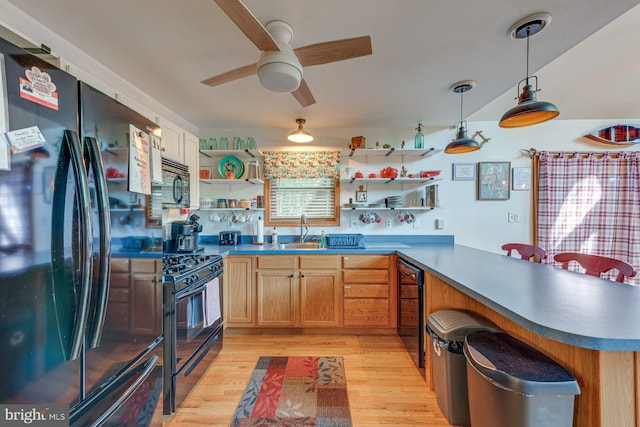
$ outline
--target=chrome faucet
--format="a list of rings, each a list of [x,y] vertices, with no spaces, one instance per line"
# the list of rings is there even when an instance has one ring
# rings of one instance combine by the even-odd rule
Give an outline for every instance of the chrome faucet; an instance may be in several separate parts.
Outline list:
[[[308,234],[308,230],[306,216],[302,213],[300,220],[300,243],[304,242]]]

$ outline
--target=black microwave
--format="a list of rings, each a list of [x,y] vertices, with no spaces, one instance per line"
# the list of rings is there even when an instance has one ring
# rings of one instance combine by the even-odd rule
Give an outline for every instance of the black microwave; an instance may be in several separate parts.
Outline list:
[[[163,207],[189,208],[190,204],[189,177],[189,171],[188,166],[163,158],[162,161],[162,176],[163,180],[162,187],[162,203]]]

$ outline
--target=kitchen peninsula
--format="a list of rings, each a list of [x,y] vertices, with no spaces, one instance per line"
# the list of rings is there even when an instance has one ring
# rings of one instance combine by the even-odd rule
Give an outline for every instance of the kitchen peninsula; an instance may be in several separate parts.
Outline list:
[[[582,392],[576,398],[574,426],[636,426],[640,424],[640,309],[640,288],[614,282],[459,245],[449,244],[413,245],[409,248],[389,249],[386,253],[395,254],[425,269],[426,314],[442,309],[466,309],[479,313],[492,321],[505,331],[535,347],[569,370],[576,377]],[[283,251],[241,245],[229,249],[228,254],[252,254],[283,253]],[[297,251],[317,255],[340,252],[330,249],[315,251]],[[427,351],[427,383],[431,386],[429,345]],[[350,250],[349,253],[381,253],[385,250]]]

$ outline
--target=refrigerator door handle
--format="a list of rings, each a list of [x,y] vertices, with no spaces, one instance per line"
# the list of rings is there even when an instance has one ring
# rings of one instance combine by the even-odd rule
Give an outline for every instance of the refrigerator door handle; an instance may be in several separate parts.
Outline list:
[[[65,230],[64,217],[69,167],[72,167],[76,186],[75,190],[78,206],[78,213],[77,220],[79,235],[77,242],[78,248],[78,264],[71,267],[80,272],[80,285],[77,297],[70,342],[64,349],[67,360],[77,359],[81,354],[88,315],[91,290],[92,255],[92,239],[90,197],[88,179],[81,148],[76,131],[64,130],[63,143],[55,177],[53,199],[53,211],[59,214],[53,216],[52,227],[52,254],[54,297],[56,302],[55,294],[69,285],[66,275],[67,268],[64,251],[65,232],[72,234],[72,230]],[[57,315],[65,309],[64,303],[55,302]]]
[[[94,138],[88,136],[84,141],[84,152],[86,165],[93,171],[97,202],[99,235],[99,266],[98,270],[95,312],[93,314],[93,320],[89,326],[88,343],[91,349],[99,346],[104,326],[108,297],[110,277],[111,249],[111,223],[107,182],[98,141]]]
[[[94,421],[89,425],[92,427],[98,427],[103,425],[108,421],[110,417],[118,411],[137,390],[142,384],[152,373],[157,364],[159,359],[157,355],[153,355],[143,366],[143,370],[139,377],[119,396],[117,400]]]

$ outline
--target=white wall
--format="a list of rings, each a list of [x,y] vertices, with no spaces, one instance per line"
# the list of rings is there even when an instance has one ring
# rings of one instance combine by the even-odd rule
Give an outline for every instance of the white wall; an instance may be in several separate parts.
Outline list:
[[[509,241],[531,241],[531,191],[512,191],[508,201],[477,201],[475,182],[463,181],[452,181],[452,162],[509,161],[512,166],[531,166],[531,159],[521,153],[522,149],[581,151],[634,150],[637,146],[621,148],[593,142],[581,136],[597,128],[608,125],[640,122],[638,118],[621,120],[556,120],[527,128],[515,129],[500,129],[496,121],[468,122],[469,136],[479,129],[491,140],[482,150],[467,154],[457,155],[438,154],[431,158],[405,164],[410,171],[442,169],[439,191],[441,209],[418,213],[419,228],[394,223],[393,228],[385,229],[381,223],[350,228],[350,218],[356,213],[344,212],[341,228],[325,232],[353,232],[384,235],[393,234],[453,234],[458,243],[498,252],[503,243]],[[302,149],[302,146],[286,143],[285,135],[293,129],[197,129],[185,118],[177,115],[138,89],[19,10],[6,0],[0,0],[0,23],[35,44],[46,43],[54,48],[54,54],[61,57],[62,66],[72,74],[123,102],[153,120],[160,116],[173,122],[187,131],[202,137],[239,136],[245,138],[253,135],[260,149]],[[352,136],[364,135],[369,144],[387,143],[397,147],[403,139],[411,146],[415,130],[382,127],[365,129],[315,129],[312,122],[304,126],[317,138],[303,149],[347,148]],[[443,149],[456,133],[453,128],[425,129],[425,145]],[[214,234],[221,229],[227,229],[227,224],[209,222],[207,212],[203,219],[204,233]],[[240,198],[256,195],[256,189],[239,191],[234,187],[223,190]],[[378,172],[383,165],[368,163],[354,165],[366,172]],[[354,196],[355,187],[343,184],[342,193],[343,202]],[[370,188],[369,200],[373,200],[384,196],[389,191]],[[436,218],[446,219],[445,230],[436,230],[434,224]],[[518,215],[519,223],[507,223],[508,212]],[[243,234],[251,234],[255,223],[242,225]],[[203,187],[202,196],[208,196],[221,191]],[[393,158],[388,165],[400,168],[402,159]],[[286,234],[295,234],[299,230],[292,228],[280,231]],[[552,81],[542,69],[543,82]],[[311,234],[319,234],[320,230],[311,228]],[[547,89],[545,97],[554,92]],[[611,117],[604,112],[602,117]]]
[[[620,146],[598,143],[582,136],[601,127],[619,123],[637,123],[638,119],[622,119],[614,123],[609,120],[556,120],[525,128],[513,129],[501,129],[496,121],[472,122],[468,124],[469,135],[481,129],[484,136],[492,139],[480,150],[469,154],[449,155],[442,152],[430,158],[411,162],[407,158],[405,164],[410,172],[414,170],[442,170],[441,179],[438,183],[441,208],[431,211],[415,212],[420,220],[418,229],[394,220],[392,228],[385,228],[383,224],[361,224],[355,228],[350,227],[350,218],[359,214],[342,210],[341,229],[325,229],[325,232],[354,232],[366,234],[387,235],[399,234],[424,235],[453,234],[457,243],[500,253],[502,244],[508,242],[530,242],[532,234],[531,216],[532,208],[532,191],[511,191],[509,201],[477,201],[475,181],[452,181],[452,163],[463,162],[506,161],[511,163],[511,167],[529,167],[533,162],[524,151],[534,148],[539,151],[605,151],[638,150],[638,145]],[[310,123],[304,128],[314,135],[315,139],[310,145],[288,143],[285,136],[290,130],[222,129],[202,129],[200,137],[228,137],[231,142],[233,136],[255,137],[259,149],[336,149],[347,148],[352,136],[364,135],[368,146],[375,145],[375,140],[398,147],[403,139],[409,149],[413,143],[414,129],[380,128],[358,129],[314,129]],[[425,146],[442,150],[455,135],[455,129],[425,129]],[[352,159],[349,165],[366,173],[375,172],[387,165],[401,169],[402,157],[387,158],[389,163],[355,163]],[[231,191],[238,197],[251,197],[258,190],[249,188],[238,192],[238,188],[201,188],[203,196],[212,196]],[[230,225],[210,222],[206,213],[203,220],[205,234],[213,234],[223,229],[228,229]],[[358,188],[342,183],[342,202],[347,202]],[[245,234],[253,234],[253,224],[234,225]],[[384,189],[377,194],[370,186],[369,201],[385,195],[390,190]],[[444,218],[447,226],[444,230],[435,230],[435,218]],[[297,234],[298,228],[283,228],[279,234]],[[519,223],[508,223],[508,213],[517,214]],[[311,234],[320,234],[320,228],[311,228]],[[393,217],[395,213],[382,212],[383,217]],[[211,159],[212,166],[216,166],[216,159]],[[411,184],[406,192],[415,187]]]

